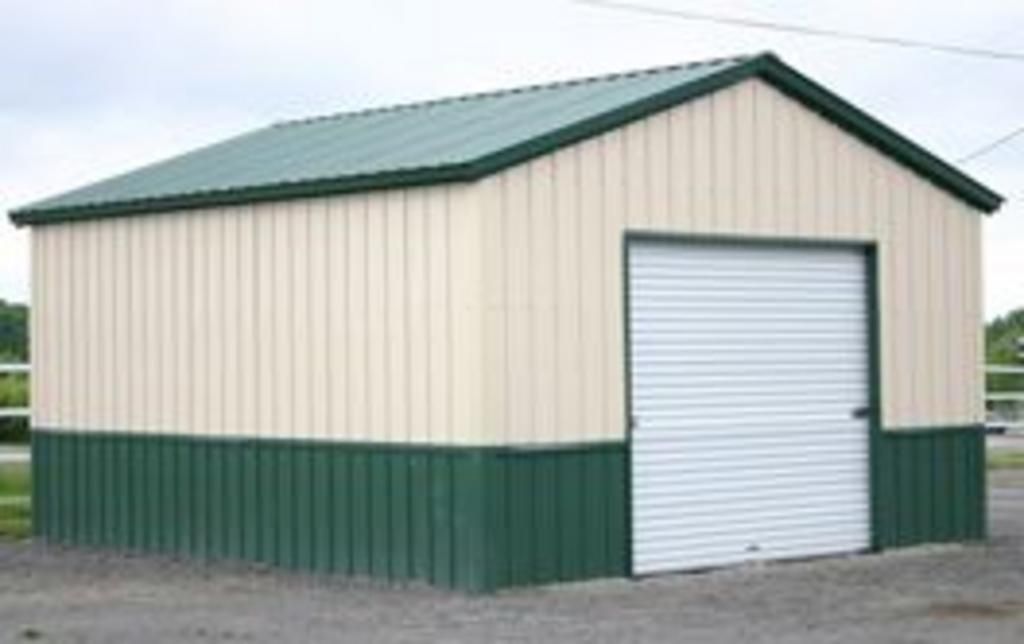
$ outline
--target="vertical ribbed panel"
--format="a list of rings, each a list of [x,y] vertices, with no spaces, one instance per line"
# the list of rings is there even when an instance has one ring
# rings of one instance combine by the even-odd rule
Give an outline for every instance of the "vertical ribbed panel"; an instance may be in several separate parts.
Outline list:
[[[979,422],[983,418],[982,337],[980,219],[977,212],[766,83],[751,80],[653,115],[486,178],[479,183],[483,225],[484,373],[485,430],[493,443],[572,442],[623,438],[623,402],[621,243],[624,232],[875,242],[878,261],[883,421],[890,425],[935,425]]]
[[[33,374],[33,413],[37,425],[60,428],[403,442],[508,444],[621,440],[624,436],[620,241],[624,231],[875,241],[878,247],[883,421],[890,425],[935,425],[982,421],[981,218],[969,207],[762,81],[750,80],[537,158],[473,183],[40,226],[33,230]]]
[[[487,470],[486,509],[489,579],[492,587],[520,586],[603,577],[628,575],[627,493],[625,444],[619,443],[596,443],[592,445],[495,450]]]
[[[202,558],[256,561],[292,569],[370,576],[390,580],[420,579],[439,586],[473,590],[485,589],[482,501],[485,463],[478,450],[304,442],[232,440],[119,433],[33,431],[34,495],[34,531],[37,536],[55,542],[177,554]]]
[[[33,232],[34,305],[33,323],[35,425],[54,429],[170,433],[210,437],[246,437],[442,444],[479,443],[479,332],[479,223],[466,186],[447,186],[159,214],[36,227]]]
[[[169,435],[33,431],[34,532],[46,541],[178,554],[187,557],[255,561],[292,569],[399,580],[419,579],[438,586],[474,590],[627,574],[625,444],[617,443],[523,451],[503,448],[402,446],[303,441],[211,439]]]
[[[878,547],[893,547],[925,543],[983,539],[986,535],[986,498],[984,433],[977,427],[950,428],[902,429],[881,432],[876,458],[880,460],[874,494],[878,506],[875,534]]]

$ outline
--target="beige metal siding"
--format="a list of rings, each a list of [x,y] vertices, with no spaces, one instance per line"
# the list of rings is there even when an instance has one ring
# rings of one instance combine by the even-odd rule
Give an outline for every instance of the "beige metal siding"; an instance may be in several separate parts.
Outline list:
[[[46,428],[406,442],[475,443],[480,422],[480,304],[479,299],[480,223],[468,186],[451,186],[34,227],[33,232],[34,424]]]
[[[623,437],[624,389],[621,240],[625,230],[750,236],[878,241],[881,286],[884,423],[890,427],[979,422],[982,418],[980,233],[981,215],[761,81],[752,80],[503,172],[480,183],[484,231],[484,391],[484,440],[497,443],[580,441]]]
[[[40,427],[433,443],[541,443],[622,438],[624,430],[622,237],[624,230],[878,241],[882,308],[884,422],[892,427],[973,422],[982,419],[980,221],[978,213],[760,81],[752,80],[496,174],[475,184],[385,192],[36,227],[33,231],[34,423]]]

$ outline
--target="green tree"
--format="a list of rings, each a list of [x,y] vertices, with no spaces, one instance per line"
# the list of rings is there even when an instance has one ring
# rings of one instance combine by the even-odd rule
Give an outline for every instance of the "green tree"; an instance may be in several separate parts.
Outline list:
[[[1024,365],[1024,361],[1020,356],[1019,338],[1024,338],[1024,306],[1004,315],[996,318],[986,325],[985,337],[986,341],[986,363],[1001,365]],[[1024,377],[1015,375],[989,375],[987,384],[992,391],[1024,389]]]
[[[0,299],[0,362],[29,362],[28,316],[29,312],[27,305],[11,303]],[[0,407],[23,407],[28,405],[29,393],[29,383],[23,374],[0,375]],[[0,419],[0,443],[13,442],[28,442],[28,422],[22,418]]]
[[[27,362],[29,357],[28,320],[28,307],[22,304],[12,303],[0,300],[0,361]]]

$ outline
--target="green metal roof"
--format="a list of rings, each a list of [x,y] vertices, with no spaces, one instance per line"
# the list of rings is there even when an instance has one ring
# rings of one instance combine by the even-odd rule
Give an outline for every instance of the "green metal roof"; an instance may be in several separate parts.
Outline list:
[[[30,224],[319,195],[451,181],[469,181],[751,77],[760,77],[980,210],[993,212],[1003,200],[999,195],[766,53],[489,93],[335,115],[276,124],[14,210],[9,215],[16,224]]]

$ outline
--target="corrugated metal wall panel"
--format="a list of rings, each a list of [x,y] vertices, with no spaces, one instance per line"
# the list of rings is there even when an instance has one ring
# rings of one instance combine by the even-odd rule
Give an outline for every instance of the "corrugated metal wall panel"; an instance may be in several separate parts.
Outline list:
[[[629,247],[629,319],[633,429],[631,439],[633,570],[639,574],[688,569],[748,561],[857,551],[869,547],[869,424],[867,418],[855,419],[851,414],[869,404],[868,293],[864,250],[634,240]]]
[[[977,427],[942,427],[924,429],[906,428],[902,431],[883,433],[877,454],[879,475],[874,492],[879,520],[876,526],[878,545],[882,547],[897,547],[924,543],[947,542],[982,539],[986,536],[985,450],[984,433]]]
[[[294,569],[399,580],[417,579],[441,586],[477,591],[502,587],[628,574],[626,452],[622,442],[563,447],[541,450],[273,439],[269,440],[115,432],[52,431],[42,427],[33,434],[34,533],[48,542],[82,544],[219,559],[256,561]]]
[[[468,186],[453,186],[55,225],[33,228],[33,272],[41,298],[33,318],[33,338],[40,351],[35,366],[35,425],[55,428],[185,434],[444,443],[479,443],[482,303],[477,299],[482,228]]]
[[[627,482],[627,461],[625,445],[621,443],[594,443],[537,449],[496,449],[488,461],[485,494],[488,587],[500,587],[530,585],[628,574]]]
[[[33,531],[50,542],[63,542],[220,559],[249,560],[300,570],[371,576],[390,580],[421,579],[440,586],[480,591],[486,584],[481,483],[486,465],[473,450],[300,441],[242,441],[222,438],[41,430],[33,434],[33,458],[38,472]]]
[[[38,227],[33,231],[36,279],[51,285],[32,329],[55,359],[38,354],[35,417],[47,427],[140,429],[198,433],[331,436],[351,440],[515,443],[614,439],[623,437],[623,396],[621,240],[624,229],[688,233],[876,240],[879,245],[884,423],[889,426],[977,422],[983,416],[981,361],[980,218],[967,207],[760,81],[749,81],[485,179],[477,184],[236,207],[218,210]],[[328,211],[319,224],[318,202]]]
[[[623,438],[624,365],[622,351],[621,241],[625,229],[690,234],[875,241],[878,245],[881,315],[883,422],[888,426],[977,422],[982,418],[980,237],[981,221],[978,213],[764,83],[752,80],[650,117],[480,181],[485,247],[481,291],[488,305],[484,321],[485,395],[486,440],[500,444]],[[530,409],[544,410],[544,421],[523,415]],[[553,307],[548,285],[558,287]],[[552,355],[546,348],[551,337],[557,349]]]
[[[37,365],[48,363],[49,354],[40,347],[39,321],[49,310],[48,274],[44,272],[42,264],[44,239],[36,235],[30,235],[30,252],[32,288],[30,295],[29,340],[29,348],[30,360],[35,360]],[[43,421],[42,411],[49,406],[45,403],[50,387],[48,380],[39,379],[32,392],[34,407],[31,412],[30,424],[36,425]],[[50,369],[44,369],[44,373],[48,373]]]

